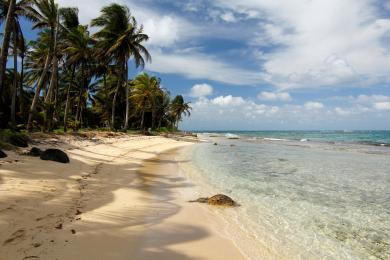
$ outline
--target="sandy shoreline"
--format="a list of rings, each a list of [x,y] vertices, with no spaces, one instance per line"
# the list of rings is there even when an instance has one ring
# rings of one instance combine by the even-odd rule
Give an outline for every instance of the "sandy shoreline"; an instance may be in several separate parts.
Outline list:
[[[67,152],[71,160],[70,164],[55,163],[12,153],[0,162],[0,260],[13,259],[239,259],[243,258],[232,242],[222,236],[216,231],[218,220],[200,205],[185,202],[189,199],[184,194],[189,194],[192,184],[177,174],[177,164],[173,159],[171,150],[191,144],[162,137],[123,136],[114,138],[101,138],[97,141],[69,140],[62,142],[54,140],[39,144],[41,148],[52,147],[61,148]]]

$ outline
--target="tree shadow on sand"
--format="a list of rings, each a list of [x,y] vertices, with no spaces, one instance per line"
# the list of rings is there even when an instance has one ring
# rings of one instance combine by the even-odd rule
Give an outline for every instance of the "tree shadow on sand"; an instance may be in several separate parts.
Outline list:
[[[142,259],[170,259],[175,256],[181,259],[190,259],[180,253],[167,248],[171,245],[185,242],[198,240],[208,236],[207,230],[190,225],[172,225],[162,230],[158,229],[146,246],[142,242],[143,233],[138,231],[142,228],[149,228],[178,213],[182,207],[173,201],[175,197],[175,189],[192,186],[185,179],[178,177],[174,174],[163,174],[155,172],[159,165],[171,165],[177,162],[173,160],[164,158],[159,160],[155,158],[147,160],[148,167],[142,164],[141,159],[130,155],[133,150],[123,153],[106,155],[98,154],[92,149],[68,150],[71,160],[71,166],[48,161],[42,161],[37,158],[26,160],[21,159],[22,169],[17,164],[7,167],[5,172],[0,167],[0,181],[12,175],[13,183],[19,183],[18,192],[8,191],[1,191],[1,205],[11,206],[15,214],[4,214],[0,219],[9,225],[0,238],[6,240],[16,230],[26,230],[26,241],[5,246],[1,240],[0,243],[0,257],[7,256],[7,252],[23,249],[26,254],[39,254],[36,248],[30,245],[37,241],[47,246],[49,250],[64,249],[64,241],[68,241],[65,254],[74,259],[81,259],[73,254],[84,246],[94,247],[94,243],[104,240],[111,241],[112,248],[97,248],[91,251],[89,257],[99,257],[103,259],[115,259],[115,252],[137,252],[142,255]],[[104,210],[105,206],[115,202],[117,192],[129,192],[133,190],[141,191],[139,200],[144,203],[135,205],[130,201],[113,211]],[[32,227],[25,224],[25,218],[31,218],[36,220],[37,224]],[[51,183],[64,183],[61,187],[53,191]],[[58,231],[55,227],[61,221],[63,231]],[[29,207],[22,208],[17,205],[22,201]],[[77,230],[77,236],[70,233],[69,228]],[[28,183],[29,188],[24,190],[23,182]],[[129,235],[129,230],[134,230],[134,236]],[[82,214],[76,216],[78,209]],[[83,221],[74,221],[79,217]],[[125,243],[127,249],[122,248]],[[0,182],[2,189],[4,184]]]

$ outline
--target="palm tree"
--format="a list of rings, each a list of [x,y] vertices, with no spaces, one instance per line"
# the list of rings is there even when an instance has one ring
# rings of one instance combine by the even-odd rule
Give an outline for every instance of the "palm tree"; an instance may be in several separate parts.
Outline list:
[[[156,98],[161,92],[159,80],[155,77],[151,77],[146,73],[142,73],[137,76],[132,83],[133,85],[133,89],[131,97],[135,105],[141,112],[141,122],[140,126],[142,130],[144,127],[144,120],[146,112],[151,111],[155,115],[156,105]],[[154,125],[154,122],[151,124]],[[152,118],[154,119],[154,115]]]
[[[52,0],[34,0],[35,9],[31,8],[27,11],[29,11],[28,15],[34,22],[33,29],[49,29],[50,35],[50,44],[48,47],[49,51],[46,58],[44,67],[41,75],[38,81],[36,88],[35,93],[30,109],[27,126],[27,131],[32,131],[32,122],[40,92],[44,82],[47,73],[49,69],[50,63],[52,63],[53,67],[51,79],[50,83],[49,88],[46,94],[45,102],[50,102],[52,95],[52,91],[55,86],[57,82],[57,78],[58,61],[56,53],[57,45],[58,28],[59,24],[59,18],[58,5]]]
[[[173,117],[175,121],[175,126],[177,130],[178,128],[179,123],[182,119],[182,116],[190,116],[190,110],[192,109],[189,104],[190,103],[185,103],[183,98],[181,95],[177,95],[173,100],[171,104],[171,112]]]
[[[170,104],[171,100],[170,99],[170,93],[166,90],[162,89],[162,91],[160,91],[159,95],[156,96],[156,108],[155,117],[158,121],[158,123],[157,128],[161,128],[163,121],[167,122],[168,120]]]
[[[68,32],[66,40],[64,42],[64,47],[63,52],[67,54],[67,60],[68,64],[74,68],[79,67],[81,68],[81,77],[82,85],[80,89],[80,92],[76,116],[76,121],[79,121],[81,114],[82,97],[83,97],[88,88],[88,85],[86,71],[88,65],[93,55],[91,45],[92,47],[93,41],[90,36],[87,26],[78,25],[78,27]],[[66,117],[64,120],[66,121]],[[73,74],[72,79],[73,79]]]
[[[129,9],[127,7],[116,4],[111,4],[101,10],[101,16],[91,21],[92,26],[103,27],[94,36],[95,39],[99,40],[97,46],[102,56],[107,56],[109,60],[115,61],[119,69],[118,76],[118,84],[113,99],[111,125],[113,128],[115,124],[115,105],[119,90],[122,85],[125,85],[126,105],[126,113],[124,127],[126,129],[128,128],[129,110],[129,87],[127,83],[128,65],[128,59],[133,56],[136,67],[142,67],[145,65],[145,61],[151,60],[150,54],[142,44],[149,39],[147,35],[143,33],[143,27],[138,28],[135,18],[131,16]]]
[[[78,64],[75,59],[71,60],[70,51],[75,44],[73,40],[76,37],[72,36],[75,35],[74,31],[78,29],[79,25],[80,25],[78,17],[78,8],[60,8],[60,15],[62,23],[62,33],[63,41],[60,48],[65,55],[64,66],[64,73],[66,74],[64,78],[68,83],[66,94],[66,98],[64,116],[64,132],[67,132],[68,117],[71,89],[74,83],[75,73],[76,67]],[[68,52],[67,52],[66,48],[69,48]]]
[[[8,51],[12,36],[13,44],[14,68],[17,72],[17,65],[15,61],[15,57],[17,60],[18,52],[18,45],[24,44],[24,39],[19,20],[23,16],[29,18],[28,14],[28,10],[31,8],[32,2],[31,0],[23,0],[16,2],[16,0],[0,0],[0,23],[5,20],[6,21],[4,27],[3,40],[0,57],[0,96],[4,87],[5,78],[5,73],[8,55]],[[18,78],[15,76],[13,87],[11,114],[13,128],[15,125],[15,110],[16,96],[17,82]],[[2,103],[0,99],[0,104]]]

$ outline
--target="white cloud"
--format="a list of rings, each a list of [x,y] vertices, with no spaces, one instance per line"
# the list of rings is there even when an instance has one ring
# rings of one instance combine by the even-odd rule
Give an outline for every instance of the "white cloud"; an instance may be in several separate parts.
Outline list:
[[[190,118],[185,120],[182,126],[186,129],[223,129],[227,130],[238,129],[256,130],[265,129],[271,130],[280,129],[301,129],[305,130],[312,129],[360,129],[376,123],[376,127],[386,129],[390,126],[389,121],[384,119],[390,117],[390,102],[383,104],[377,104],[377,109],[372,106],[364,106],[357,104],[350,106],[342,107],[340,106],[332,107],[319,102],[311,101],[301,105],[286,104],[278,106],[270,106],[256,102],[246,98],[238,96],[227,95],[213,98],[202,97],[191,104],[193,108]],[[363,121],[367,124],[363,126],[359,123]],[[378,109],[381,109],[382,113],[378,113]]]
[[[318,102],[308,101],[310,102],[306,102],[304,105],[304,107],[308,110],[316,110],[323,109],[325,107],[322,103]]]
[[[337,107],[333,110],[339,115],[344,116],[350,115],[352,113],[351,111],[344,108]]]
[[[148,71],[149,70],[161,73],[181,74],[190,79],[206,79],[233,85],[258,85],[262,80],[261,74],[259,72],[246,70],[236,67],[224,62],[220,61],[213,56],[203,54],[198,52],[180,53],[172,53],[162,52],[153,48],[152,53],[153,63],[147,66]]]
[[[195,97],[203,97],[208,96],[213,94],[213,87],[210,85],[205,83],[203,84],[197,84],[192,87],[190,92],[190,96]]]
[[[227,12],[223,13],[220,17],[223,21],[228,22],[236,22],[237,20],[237,19],[233,13],[231,12]]]
[[[223,127],[232,129],[238,125],[244,125],[241,123],[255,122],[262,118],[271,118],[275,115],[279,114],[279,107],[275,106],[269,106],[257,103],[239,96],[226,95],[228,96],[220,96],[213,98],[208,98],[202,97],[192,104],[192,111],[190,120],[199,126],[213,125],[213,127],[225,125]]]
[[[388,71],[390,71],[390,51],[388,41],[383,40],[390,31],[390,19],[381,17],[374,5],[376,1],[368,0],[327,0],[313,0],[309,1],[295,0],[286,1],[280,0],[266,0],[262,1],[246,0],[239,1],[231,0],[217,0],[216,3],[219,7],[239,12],[246,11],[258,11],[259,24],[257,38],[251,43],[261,49],[263,45],[278,46],[283,48],[271,48],[262,67],[266,78],[271,83],[281,88],[295,88],[329,86],[344,84],[370,85],[379,82],[390,82],[390,77]]]
[[[390,96],[380,95],[358,95],[354,100],[354,102],[359,103],[368,103],[379,102],[390,101]]]
[[[234,97],[231,95],[227,95],[229,96],[220,96],[213,99],[211,101],[212,104],[220,106],[239,106],[245,103],[245,100],[241,97]]]
[[[144,24],[145,31],[150,37],[150,45],[156,45],[162,47],[170,46],[177,42],[179,35],[179,25],[177,21],[173,17],[169,16],[162,16],[160,20],[154,19],[147,19]]]
[[[269,101],[283,101],[288,102],[286,101],[291,101],[292,99],[289,93],[285,92],[276,93],[272,92],[261,92],[258,96],[259,99]]]
[[[374,103],[374,108],[378,110],[390,110],[390,102],[376,102],[378,103]]]
[[[219,56],[193,55],[186,56],[187,63],[204,64],[207,58],[207,65],[214,63],[223,68],[224,72],[231,71],[238,72],[241,80],[246,73],[250,79],[240,82],[225,73],[219,76],[204,72],[189,72],[167,61],[170,57],[177,62],[176,53],[166,52],[153,60],[159,64],[153,64],[154,71],[165,73],[178,73],[190,78],[213,79],[227,84],[227,80],[220,80],[226,75],[237,85],[253,85],[262,80],[283,89],[346,85],[368,85],[380,82],[390,83],[390,53],[388,36],[390,32],[390,19],[381,17],[371,0],[313,0],[309,1],[297,0],[266,0],[262,1],[248,0],[237,1],[233,0],[219,0],[208,2],[189,1],[185,9],[205,15],[215,16],[213,22],[201,20],[194,22],[172,10],[168,11],[148,8],[146,4],[132,0],[58,0],[59,4],[66,6],[79,6],[81,22],[87,23],[93,18],[97,17],[102,6],[115,2],[128,5],[135,16],[145,27],[145,32],[151,37],[148,46],[155,48],[166,48],[178,50],[182,44],[191,47],[202,39],[237,39],[236,31],[240,31],[240,37],[250,45],[248,49],[261,55],[252,55],[251,57],[258,60],[258,73],[235,68],[234,62],[223,62]],[[235,23],[246,19],[257,19],[258,26]],[[221,19],[230,23],[227,27],[218,23]],[[381,5],[386,9],[390,5],[386,2]],[[269,47],[264,54],[263,50],[265,45]],[[172,68],[162,68],[169,63]],[[188,65],[191,69],[195,66]]]

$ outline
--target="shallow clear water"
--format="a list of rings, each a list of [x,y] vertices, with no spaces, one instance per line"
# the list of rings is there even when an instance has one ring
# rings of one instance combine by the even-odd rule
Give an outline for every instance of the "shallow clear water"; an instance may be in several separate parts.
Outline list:
[[[250,139],[231,140],[221,137],[203,137],[211,142],[195,145],[188,155],[193,178],[208,185],[215,192],[221,192],[231,196],[243,205],[224,215],[232,227],[236,226],[233,236],[238,244],[244,245],[243,239],[247,239],[250,244],[241,250],[250,258],[255,259],[266,256],[270,258],[309,259],[390,259],[390,149],[386,147],[376,147],[360,145],[341,145],[293,141],[261,141]],[[256,245],[261,245],[261,250],[255,251]]]

